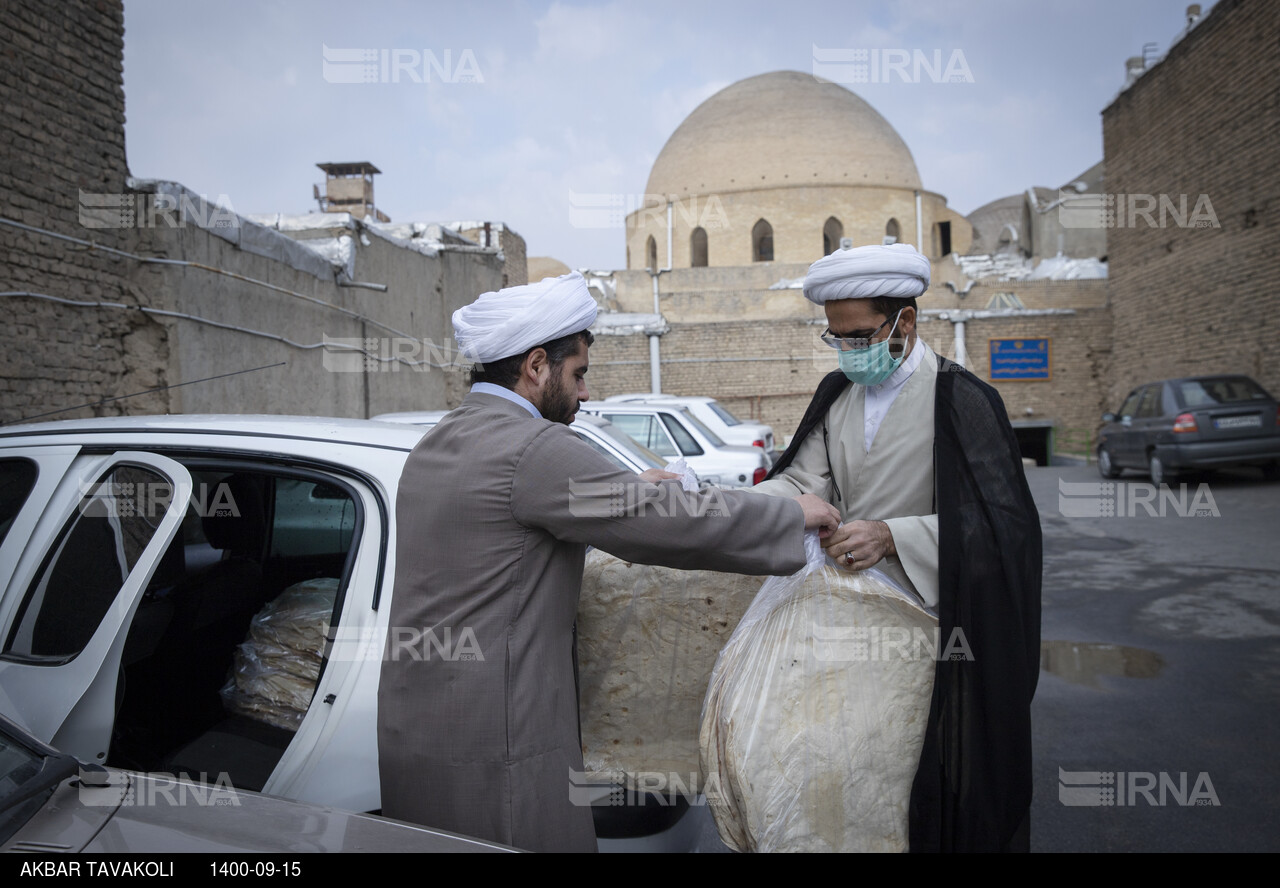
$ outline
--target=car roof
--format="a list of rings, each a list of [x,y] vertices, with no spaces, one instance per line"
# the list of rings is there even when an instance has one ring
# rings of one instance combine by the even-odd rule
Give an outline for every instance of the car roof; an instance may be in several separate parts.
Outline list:
[[[579,411],[591,411],[607,409],[612,412],[652,412],[656,410],[679,411],[686,409],[684,405],[674,402],[626,402],[597,401],[580,404]]]
[[[178,414],[105,417],[0,426],[0,445],[18,438],[57,436],[85,436],[98,434],[145,433],[152,435],[177,434],[219,434],[268,438],[288,438],[412,450],[426,430],[419,426],[359,419],[331,417],[235,414]]]
[[[671,394],[655,394],[635,393],[614,395],[604,399],[607,403],[632,403],[648,401],[662,403],[708,403],[716,400],[708,396],[682,396]]]

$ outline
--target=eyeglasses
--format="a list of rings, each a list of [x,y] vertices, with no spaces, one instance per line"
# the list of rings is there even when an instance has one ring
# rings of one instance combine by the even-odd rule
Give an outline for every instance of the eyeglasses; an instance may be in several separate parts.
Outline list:
[[[824,343],[830,347],[843,351],[864,350],[871,346],[876,335],[887,325],[892,321],[896,324],[897,318],[901,315],[902,309],[892,317],[888,318],[867,337],[845,338],[836,336],[828,329],[820,337]]]

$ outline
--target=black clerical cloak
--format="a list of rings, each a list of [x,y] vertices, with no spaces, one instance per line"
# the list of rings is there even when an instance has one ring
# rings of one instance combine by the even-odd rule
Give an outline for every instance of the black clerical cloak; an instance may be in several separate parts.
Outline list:
[[[938,661],[929,718],[910,803],[909,838],[911,852],[1027,850],[1029,809],[1032,795],[1031,703],[1039,673],[1042,543],[1038,514],[1025,477],[1018,444],[997,391],[954,362],[939,358],[935,403],[935,499],[938,518],[940,640],[945,646],[958,628],[972,658]],[[789,466],[805,437],[816,428],[849,382],[840,370],[824,377],[792,441],[769,474],[771,478]]]

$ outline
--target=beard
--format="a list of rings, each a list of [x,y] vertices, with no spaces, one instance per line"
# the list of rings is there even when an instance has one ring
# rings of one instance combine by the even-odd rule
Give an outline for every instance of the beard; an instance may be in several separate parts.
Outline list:
[[[539,405],[539,411],[545,419],[567,425],[571,424],[579,406],[576,390],[570,391],[563,383],[559,369],[555,368],[548,382]]]

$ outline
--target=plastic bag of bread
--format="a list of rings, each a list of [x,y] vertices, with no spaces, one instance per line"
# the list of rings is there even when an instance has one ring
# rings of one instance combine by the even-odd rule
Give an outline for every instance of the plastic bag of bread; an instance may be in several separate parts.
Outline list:
[[[906,851],[908,803],[929,713],[937,647],[937,622],[916,598],[878,571],[848,572],[825,558],[816,534],[806,536],[809,563],[791,578],[768,578],[717,659],[703,706],[700,739],[704,786],[721,838],[738,851]]]

